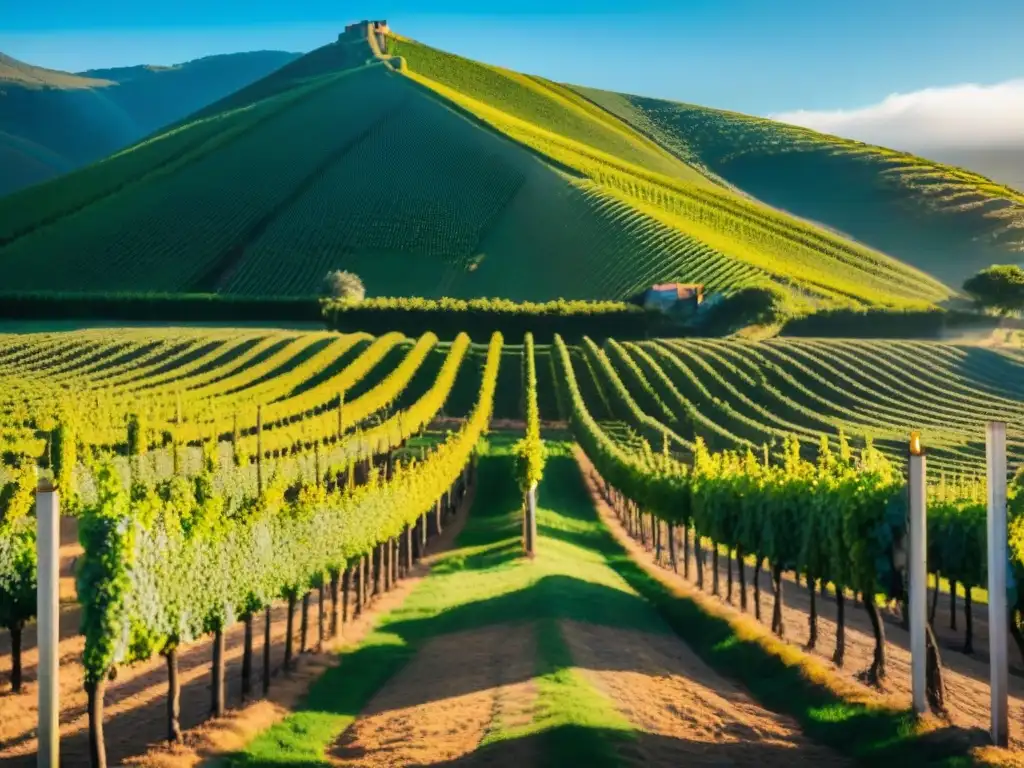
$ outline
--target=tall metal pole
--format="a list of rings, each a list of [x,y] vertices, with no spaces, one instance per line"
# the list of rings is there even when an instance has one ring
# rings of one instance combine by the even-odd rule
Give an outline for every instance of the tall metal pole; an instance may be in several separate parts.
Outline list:
[[[36,497],[37,531],[37,603],[38,685],[38,766],[59,766],[59,669],[58,664],[59,652],[59,496],[48,478],[39,478]]]
[[[927,647],[926,642],[927,610],[927,531],[926,508],[926,458],[921,448],[918,433],[912,433],[910,447],[908,488],[909,492],[910,536],[908,559],[909,583],[909,616],[913,706],[916,713],[923,714],[928,711],[926,692]]]
[[[986,431],[987,480],[988,494],[987,529],[988,595],[990,662],[991,717],[991,738],[996,746],[1008,745],[1008,659],[1007,650],[1008,620],[1007,591],[1007,483],[1006,424],[1002,422],[989,422]]]

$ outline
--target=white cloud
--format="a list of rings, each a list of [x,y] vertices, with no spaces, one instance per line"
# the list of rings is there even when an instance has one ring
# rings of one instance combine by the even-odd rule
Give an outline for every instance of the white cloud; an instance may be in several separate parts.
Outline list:
[[[993,85],[968,84],[931,88],[904,94],[893,94],[877,104],[851,110],[817,111],[801,110],[770,115],[773,119],[835,135],[908,151],[939,147],[959,147],[1024,146],[1024,79],[1016,79]]]

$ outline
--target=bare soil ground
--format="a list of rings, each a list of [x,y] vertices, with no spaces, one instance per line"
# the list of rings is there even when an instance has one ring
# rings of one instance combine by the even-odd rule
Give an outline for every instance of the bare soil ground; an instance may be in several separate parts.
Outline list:
[[[875,642],[867,614],[860,605],[851,599],[846,600],[846,657],[842,670],[832,664],[836,626],[836,605],[833,596],[823,598],[819,595],[816,602],[819,615],[817,647],[809,652],[866,694],[878,694],[905,708],[911,704],[909,634],[894,623],[886,622],[888,675],[879,688],[870,688],[862,682],[862,675],[871,666]],[[990,693],[988,682],[989,669],[986,662],[946,649],[942,655],[949,721],[960,728],[988,730]],[[683,578],[682,546],[678,554],[678,574],[667,565],[667,551],[663,551],[663,564],[655,563],[654,553],[629,536],[601,494],[599,481],[586,457],[577,452],[586,481],[604,522],[637,562],[658,579],[684,593],[696,591],[696,565],[692,545],[690,555],[690,581]],[[785,639],[796,646],[805,647],[809,637],[809,597],[806,585],[798,588],[790,576],[783,584]],[[1024,748],[1024,731],[1011,725],[1024,722],[1024,679],[1010,675],[1010,749],[1015,753]],[[760,576],[762,623],[770,623],[773,595],[769,575],[763,572]],[[754,613],[753,567],[746,567],[748,616]],[[727,587],[727,567],[722,556],[719,564],[721,601],[724,607]],[[1007,750],[998,750],[1000,761],[1024,765],[1024,752],[1011,756]],[[705,573],[704,595],[712,595],[711,560],[709,553]],[[739,585],[734,564],[733,613],[739,615]],[[942,616],[935,621],[941,631]],[[979,614],[986,609],[979,606]]]
[[[502,625],[442,636],[429,641],[409,664],[383,687],[331,752],[332,762],[338,765],[375,767],[436,765],[464,757],[477,750],[495,721],[507,729],[532,721],[537,692],[531,680],[534,673],[536,652],[535,632],[531,625]],[[526,755],[520,755],[515,764],[521,766]]]
[[[796,764],[823,766],[847,764],[829,750],[805,739],[796,722],[760,707],[742,689],[714,672],[674,635],[660,635],[567,621],[561,625],[575,663],[598,689],[608,696],[639,733],[636,742],[624,748],[625,756],[632,764],[650,766],[709,765],[764,766],[788,766]]]
[[[285,603],[273,605],[271,642],[272,680],[269,697],[246,704],[241,700],[241,660],[244,637],[244,625],[236,624],[226,632],[227,702],[232,711],[221,721],[207,721],[211,698],[212,636],[179,651],[179,678],[181,682],[181,725],[186,731],[183,745],[166,746],[166,667],[163,657],[119,669],[115,680],[109,683],[106,694],[105,735],[110,765],[195,766],[208,756],[239,749],[255,734],[284,717],[326,668],[337,663],[336,648],[359,641],[371,628],[376,618],[399,605],[429,569],[430,557],[424,557],[410,578],[401,580],[393,590],[373,599],[367,611],[343,626],[343,634],[317,654],[311,651],[317,640],[318,597],[315,590],[310,599],[308,641],[311,652],[299,655],[298,667],[286,676],[283,670],[287,607]],[[62,766],[88,766],[88,721],[81,663],[84,640],[78,633],[79,611],[74,594],[73,561],[81,552],[73,518],[62,520],[62,599],[60,652],[61,744]],[[35,766],[36,760],[37,685],[36,678],[37,651],[34,624],[26,628],[23,643],[24,684],[21,694],[13,694],[8,687],[0,694],[0,762],[5,766]],[[263,612],[254,620],[253,692],[262,695]],[[457,520],[450,521],[441,537],[430,539],[427,552],[434,554],[452,545],[472,498],[472,491],[466,498]],[[6,683],[10,665],[10,640],[5,632],[0,639],[0,678]],[[301,605],[296,609],[294,649],[298,655]]]

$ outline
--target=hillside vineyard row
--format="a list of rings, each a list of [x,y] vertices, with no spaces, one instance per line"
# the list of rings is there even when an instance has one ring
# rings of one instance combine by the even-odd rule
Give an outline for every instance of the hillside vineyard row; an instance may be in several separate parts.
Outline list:
[[[608,407],[604,397],[587,399],[577,377],[588,375],[563,342],[556,338],[553,353],[565,381],[572,433],[603,481],[603,491],[628,531],[646,544],[649,539],[659,554],[666,549],[671,566],[683,561],[689,579],[691,541],[695,550],[696,584],[703,590],[707,568],[714,595],[721,597],[719,559],[725,557],[728,571],[727,598],[732,603],[734,559],[738,576],[741,610],[748,610],[745,580],[748,566],[753,566],[755,616],[761,620],[760,577],[764,568],[772,579],[771,631],[783,637],[784,573],[792,572],[806,581],[810,601],[809,648],[818,640],[816,592],[832,589],[837,601],[837,626],[833,662],[843,667],[845,651],[845,600],[857,599],[870,616],[876,651],[867,677],[876,682],[886,675],[885,633],[876,597],[906,599],[898,564],[905,543],[907,492],[904,474],[869,441],[856,451],[841,432],[834,450],[824,434],[812,459],[806,458],[797,437],[786,437],[777,456],[757,457],[751,448],[711,452],[701,437],[696,438],[692,455],[684,459],[671,451],[667,428],[661,452],[634,431],[617,424],[607,427],[594,417],[587,406]],[[987,583],[986,505],[983,485],[961,479],[929,486],[928,568],[935,578],[946,577],[955,596],[958,583],[965,590],[966,652],[972,652],[971,589]],[[1009,522],[1010,556],[1019,601],[1012,605],[1011,633],[1023,654],[1021,590],[1024,585],[1024,471],[1011,485]]]
[[[405,435],[414,433],[435,414],[417,401],[443,369],[452,386],[482,352],[464,335],[445,343],[429,332],[419,337],[256,330],[104,330],[8,336],[0,357],[0,451],[34,457],[46,455],[46,436],[64,413],[73,413],[77,440],[87,445],[127,454],[126,418],[135,415],[145,448],[198,446],[215,439],[248,463],[261,450],[268,459],[308,450],[318,442],[324,450],[344,450],[340,436],[369,430],[367,440],[402,427]],[[592,407],[600,420],[632,421],[659,450],[666,428],[679,451],[690,451],[697,435],[713,448],[775,446],[790,434],[813,448],[824,434],[834,446],[840,429],[855,441],[868,436],[891,458],[901,462],[908,424],[923,431],[935,467],[952,475],[977,473],[985,457],[981,431],[986,420],[1001,417],[1010,423],[1011,462],[1022,459],[1021,435],[1013,426],[1024,412],[1024,389],[1020,374],[1024,360],[1010,351],[928,342],[782,339],[760,342],[690,339],[596,344],[586,341],[571,352],[600,398]],[[538,346],[542,419],[565,419],[555,399],[548,346]],[[519,398],[511,385],[499,396],[498,417],[519,418]],[[462,394],[446,409],[455,415],[467,411]],[[429,400],[435,410],[446,400],[440,391]],[[255,438],[262,424],[261,445]]]
[[[474,377],[475,405],[455,433],[422,442],[419,451],[402,451],[408,436],[400,437],[403,420],[426,408],[435,413],[447,399],[469,339],[459,336],[424,395],[398,416],[398,426],[383,419],[375,429],[345,431],[341,420],[334,437],[349,437],[341,457],[322,459],[316,442],[313,479],[289,479],[283,471],[264,472],[263,454],[258,452],[256,489],[250,493],[229,468],[221,469],[214,440],[208,442],[197,472],[189,476],[180,465],[178,444],[172,442],[172,472],[164,478],[155,478],[141,420],[133,413],[127,418],[127,465],[119,467],[109,456],[86,455],[82,468],[92,488],[80,496],[68,465],[77,464],[72,417],[66,413],[52,432],[48,449],[50,466],[64,491],[68,511],[76,514],[84,552],[77,574],[77,596],[85,608],[80,629],[86,640],[83,656],[94,764],[105,764],[102,730],[104,688],[111,668],[163,653],[173,665],[177,648],[213,631],[217,648],[222,648],[224,628],[240,619],[247,622],[278,598],[286,598],[293,609],[300,594],[338,582],[343,571],[373,555],[378,593],[382,567],[397,572],[397,552],[401,552],[407,567],[413,555],[413,528],[419,541],[427,535],[427,512],[436,511],[435,529],[440,530],[442,512],[469,483],[471,458],[490,421],[503,344],[499,333],[488,344],[482,371]],[[15,637],[34,612],[34,526],[31,513],[35,468],[29,459],[7,469],[0,543],[0,617]],[[224,653],[214,663],[214,712],[224,713]],[[389,391],[390,374],[376,386],[381,394]],[[361,591],[368,581],[364,565],[359,580]],[[180,733],[180,725],[170,722],[169,734]],[[251,645],[244,665],[251,671]],[[176,673],[168,696],[175,698]],[[401,376],[401,362],[392,372]]]

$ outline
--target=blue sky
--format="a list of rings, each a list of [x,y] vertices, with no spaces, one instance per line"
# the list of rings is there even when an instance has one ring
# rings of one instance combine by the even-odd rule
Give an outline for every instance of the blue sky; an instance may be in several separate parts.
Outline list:
[[[269,48],[304,51],[331,41],[345,22],[365,17],[388,18],[398,31],[438,47],[481,60],[564,81],[763,114],[784,112],[849,110],[879,103],[891,94],[966,83],[988,85],[1024,77],[1024,57],[1019,53],[1024,22],[1023,0],[987,0],[982,4],[953,0],[778,0],[628,0],[490,0],[472,3],[460,0],[355,2],[311,0],[179,0],[167,3],[141,3],[136,0],[42,0],[17,4],[4,1],[0,51],[40,66],[70,70],[143,63],[170,64],[209,54]]]

